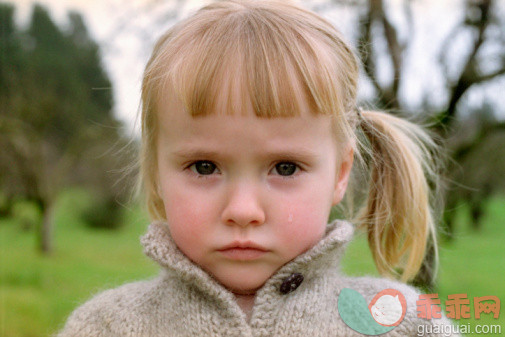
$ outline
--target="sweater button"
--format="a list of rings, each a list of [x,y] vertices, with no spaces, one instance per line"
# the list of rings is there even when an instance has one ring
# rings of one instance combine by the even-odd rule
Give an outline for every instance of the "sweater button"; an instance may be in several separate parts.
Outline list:
[[[281,294],[287,294],[297,289],[303,281],[304,279],[303,275],[299,273],[294,273],[284,279],[281,285],[279,290]]]

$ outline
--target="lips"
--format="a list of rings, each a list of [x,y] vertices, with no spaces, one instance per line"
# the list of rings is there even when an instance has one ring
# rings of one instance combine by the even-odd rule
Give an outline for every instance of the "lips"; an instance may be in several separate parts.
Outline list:
[[[238,241],[234,241],[234,242],[219,249],[221,252],[221,250],[234,249],[238,248],[239,249],[254,249],[263,251],[267,251],[269,250],[251,241],[246,241],[242,242]]]
[[[260,245],[253,242],[248,241],[246,242],[234,242],[219,249],[218,250],[221,254],[230,259],[235,260],[244,261],[253,260],[259,258],[268,252],[268,250]]]

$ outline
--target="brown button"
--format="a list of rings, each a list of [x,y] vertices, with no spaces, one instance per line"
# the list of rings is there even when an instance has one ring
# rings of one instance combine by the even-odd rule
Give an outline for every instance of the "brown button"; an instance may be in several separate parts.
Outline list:
[[[303,275],[299,273],[294,273],[284,279],[280,287],[279,291],[283,294],[287,294],[297,289],[303,281],[304,279]]]

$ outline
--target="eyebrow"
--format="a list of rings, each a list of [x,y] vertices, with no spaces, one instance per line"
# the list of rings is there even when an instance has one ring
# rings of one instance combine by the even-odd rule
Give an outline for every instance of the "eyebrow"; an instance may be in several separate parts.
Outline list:
[[[263,153],[259,154],[259,157],[266,158],[296,159],[301,160],[306,160],[308,161],[317,159],[320,156],[308,149],[298,148],[300,149],[273,150],[271,151],[266,151]],[[173,155],[182,158],[217,158],[226,157],[226,154],[217,151],[200,149],[180,149],[172,152]]]
[[[187,158],[199,158],[214,157],[218,157],[219,153],[215,151],[210,151],[198,149],[183,149],[170,152],[174,155],[178,157]]]

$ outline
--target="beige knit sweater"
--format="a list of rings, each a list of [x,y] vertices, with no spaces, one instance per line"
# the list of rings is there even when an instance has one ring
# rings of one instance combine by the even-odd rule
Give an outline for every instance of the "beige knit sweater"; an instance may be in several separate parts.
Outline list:
[[[417,317],[416,301],[419,294],[415,289],[402,283],[385,279],[368,277],[354,278],[344,276],[339,271],[339,263],[345,244],[352,238],[353,226],[342,220],[329,224],[325,237],[315,246],[282,267],[269,279],[257,293],[249,322],[236,302],[234,295],[186,257],[176,246],[170,236],[166,223],[153,223],[142,240],[146,253],[163,267],[161,275],[152,280],[132,283],[101,293],[74,311],[58,337],[133,336],[248,336],[252,337],[283,336],[301,336],[305,337],[326,336],[364,336],[345,325],[340,317],[337,306],[339,292],[344,288],[351,288],[360,292],[368,304],[376,293],[387,288],[394,288],[403,293],[407,302],[407,312],[401,324],[383,336],[418,336],[418,325],[450,325],[448,319],[428,320]],[[303,276],[302,282],[298,274]]]

